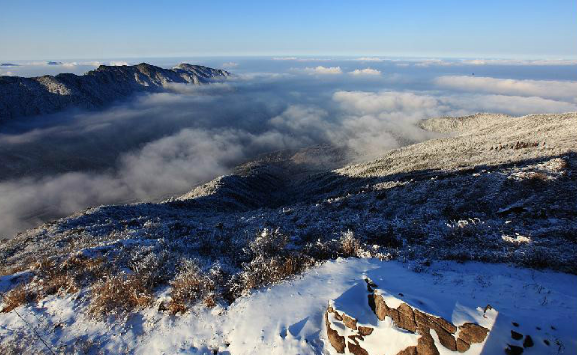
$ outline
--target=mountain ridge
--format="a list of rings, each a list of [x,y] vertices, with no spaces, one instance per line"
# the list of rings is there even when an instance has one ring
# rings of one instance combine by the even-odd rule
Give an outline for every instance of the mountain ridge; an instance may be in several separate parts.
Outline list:
[[[62,73],[55,76],[48,75],[35,77],[0,76],[0,122],[10,119],[20,117],[54,113],[69,108],[94,109],[138,92],[149,92],[160,91],[172,84],[190,84],[199,85],[218,79],[223,79],[231,75],[228,71],[203,66],[182,63],[171,69],[166,69],[146,63],[141,63],[133,66],[109,66],[103,65],[80,76],[72,73]]]

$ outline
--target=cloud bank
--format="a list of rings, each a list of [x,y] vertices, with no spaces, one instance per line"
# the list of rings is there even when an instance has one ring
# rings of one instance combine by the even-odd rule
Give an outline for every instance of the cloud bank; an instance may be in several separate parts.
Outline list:
[[[530,66],[534,67],[541,66],[573,66],[577,65],[577,60],[555,59],[526,60],[512,59],[457,59],[451,60],[434,58],[432,59],[414,60],[414,65],[418,67],[445,66],[521,66]]]
[[[443,76],[435,79],[436,85],[445,88],[464,91],[490,93],[507,95],[528,96],[557,99],[570,99],[577,103],[577,82],[571,81],[522,80],[504,79],[486,77],[464,76]]]

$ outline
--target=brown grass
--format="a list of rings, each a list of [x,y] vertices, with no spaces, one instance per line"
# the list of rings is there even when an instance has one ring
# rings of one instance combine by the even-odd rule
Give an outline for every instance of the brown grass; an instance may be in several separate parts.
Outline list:
[[[66,293],[75,293],[79,291],[79,287],[73,278],[68,275],[64,274],[59,274],[47,280],[41,280],[38,284],[39,288],[37,292],[38,298],[39,300],[49,295],[53,295],[57,293],[65,294]]]
[[[57,266],[53,260],[45,259],[39,261],[31,268],[37,276],[35,284],[37,299],[41,299],[49,295],[60,293],[75,293],[79,291],[83,283],[89,283],[101,278],[105,275],[109,268],[105,266],[104,258],[90,258],[78,256],[72,256]]]
[[[30,296],[25,287],[25,284],[22,283],[17,286],[5,294],[3,298],[3,301],[5,305],[4,309],[2,311],[3,313],[7,313],[20,306],[29,302]]]
[[[171,314],[184,313],[188,310],[188,306],[210,292],[215,290],[216,284],[193,263],[187,263],[179,274],[170,283],[172,287],[171,294],[171,300],[167,306]],[[216,305],[216,300],[212,302]]]
[[[122,312],[129,312],[149,306],[152,302],[152,293],[150,289],[146,287],[145,282],[142,278],[134,274],[128,276],[121,274],[110,277],[94,286],[92,290],[92,298],[90,306],[90,313],[95,316],[100,316]]]

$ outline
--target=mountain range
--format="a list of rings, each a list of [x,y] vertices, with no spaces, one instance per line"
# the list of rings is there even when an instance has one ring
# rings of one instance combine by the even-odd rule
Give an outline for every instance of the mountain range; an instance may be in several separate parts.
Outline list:
[[[127,97],[138,92],[153,92],[165,89],[172,84],[201,84],[214,80],[226,78],[230,75],[227,71],[198,65],[182,63],[171,69],[166,69],[145,63],[129,66],[109,66],[103,65],[81,76],[69,73],[64,73],[53,76],[48,75],[37,77],[0,76],[0,122],[22,116],[30,116],[54,113],[63,109],[72,108],[92,109],[104,106],[118,99]]]

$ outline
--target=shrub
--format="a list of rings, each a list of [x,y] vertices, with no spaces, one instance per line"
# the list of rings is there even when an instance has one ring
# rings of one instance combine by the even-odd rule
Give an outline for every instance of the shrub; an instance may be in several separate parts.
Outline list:
[[[239,278],[233,286],[233,293],[235,298],[247,294],[252,289],[269,285],[286,279],[305,270],[310,266],[315,264],[314,258],[304,255],[299,255],[295,253],[287,256],[278,256],[270,258],[266,258],[259,256],[243,267],[243,271]]]
[[[358,256],[361,247],[361,243],[354,237],[354,233],[349,230],[342,235],[340,239],[340,244],[342,256],[347,257]]]
[[[131,254],[131,260],[128,261],[128,266],[134,273],[139,275],[148,289],[153,289],[160,284],[165,283],[173,277],[175,272],[174,270],[175,266],[173,262],[170,262],[169,253],[165,251],[157,252],[134,250]]]
[[[273,230],[265,228],[262,232],[258,234],[254,240],[249,243],[249,248],[254,255],[261,256],[272,256],[277,255],[283,251],[285,247],[288,242],[288,237],[279,231],[279,229]]]
[[[152,301],[152,293],[150,289],[146,287],[146,282],[136,274],[127,275],[125,274],[118,274],[110,277],[96,284],[92,290],[92,298],[90,306],[90,313],[96,316],[102,316],[107,314],[124,313],[144,308],[150,305]]]
[[[185,260],[182,264],[180,273],[170,282],[172,287],[171,294],[171,300],[168,305],[169,311],[173,314],[186,312],[190,304],[196,301],[204,296],[209,297],[208,293],[215,290],[215,284],[213,280],[201,271],[197,264],[189,260]],[[205,299],[205,304],[211,304],[211,302]],[[213,299],[214,306],[217,302]]]

